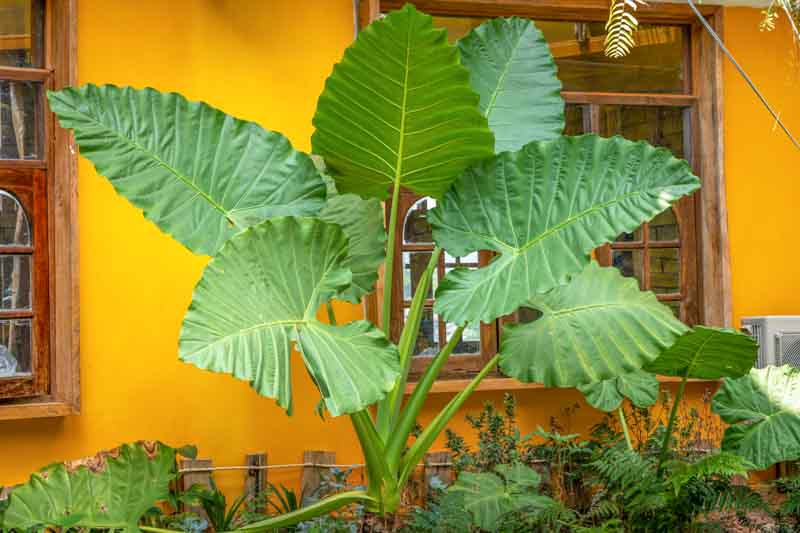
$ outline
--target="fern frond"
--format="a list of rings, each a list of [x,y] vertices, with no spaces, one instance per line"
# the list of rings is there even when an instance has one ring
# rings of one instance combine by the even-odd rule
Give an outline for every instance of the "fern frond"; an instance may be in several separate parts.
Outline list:
[[[712,478],[729,479],[735,476],[747,476],[749,470],[754,469],[753,465],[738,455],[726,451],[707,455],[693,464],[679,463],[669,476],[669,480],[677,494],[682,486],[692,479],[707,479]]]
[[[626,56],[635,45],[634,34],[638,26],[638,21],[633,14],[640,5],[646,5],[645,0],[611,0],[609,17],[605,27],[607,33],[604,44],[604,50],[607,57],[614,58],[620,58]]]

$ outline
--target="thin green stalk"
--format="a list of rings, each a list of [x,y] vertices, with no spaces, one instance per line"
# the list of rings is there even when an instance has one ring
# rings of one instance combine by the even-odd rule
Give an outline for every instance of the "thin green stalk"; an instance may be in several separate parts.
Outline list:
[[[399,179],[395,181],[392,196],[390,217],[384,274],[384,284],[382,314],[382,328],[384,333],[388,338],[391,320],[391,305],[393,282],[393,270],[394,270],[396,230],[400,187]]]
[[[437,267],[441,249],[437,247],[432,253],[426,269],[419,280],[398,345],[401,369],[400,379],[384,400],[379,404],[377,422],[378,433],[386,442],[392,432],[399,413],[411,363],[411,354],[418,338],[420,325],[433,274]]]
[[[398,486],[403,486],[416,466],[441,432],[488,373],[497,366],[500,358],[499,354],[493,357],[462,391],[457,394],[433,420],[417,439],[405,455],[401,465],[401,472],[398,482]]]
[[[669,446],[677,415],[679,404],[684,393],[686,384],[688,380],[688,369],[680,384],[674,400],[663,441],[658,463],[657,472],[660,476],[669,451]]]
[[[415,387],[404,408],[387,444],[387,452],[389,468],[393,471],[397,469],[403,451],[430,390],[441,370],[461,338],[464,326],[457,328],[444,348],[434,357]]]
[[[330,324],[335,326],[337,323],[333,307],[331,302],[329,301],[327,302],[326,303],[326,308],[329,321]]]
[[[627,445],[629,450],[633,451],[632,441],[631,440],[625,414],[622,405],[618,409],[618,414],[620,422]]]
[[[244,526],[236,530],[237,533],[260,533],[286,527],[315,518],[351,504],[361,502],[369,504],[377,504],[376,500],[363,491],[348,491],[329,497],[295,511]],[[152,528],[139,527],[144,531],[152,533],[174,533]]]
[[[380,499],[384,482],[393,483],[393,478],[389,474],[383,442],[377,434],[370,414],[365,410],[351,414],[351,420],[360,442],[361,447],[364,454],[369,484],[368,494],[376,499]]]

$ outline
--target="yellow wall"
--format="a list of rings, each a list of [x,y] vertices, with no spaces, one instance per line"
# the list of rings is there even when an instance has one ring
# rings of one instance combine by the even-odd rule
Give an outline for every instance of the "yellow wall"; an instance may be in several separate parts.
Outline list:
[[[303,449],[336,449],[340,463],[361,460],[347,418],[324,422],[311,413],[319,397],[303,371],[295,365],[296,416],[288,419],[272,401],[257,397],[246,384],[227,376],[210,374],[178,362],[176,348],[179,325],[204,262],[161,233],[80,160],[81,333],[83,413],[64,419],[0,422],[0,484],[22,482],[29,472],[50,461],[79,457],[118,443],[143,438],[160,439],[173,444],[197,443],[203,457],[213,457],[218,465],[240,464],[245,453],[268,450],[271,462],[298,462]],[[245,2],[241,0],[79,0],[79,76],[81,82],[128,84],[176,91],[287,134],[299,149],[308,150],[313,111],[326,76],[352,37],[351,0]],[[793,152],[731,70],[726,70],[726,154],[736,314],[800,312],[797,300],[800,290],[797,252],[789,244],[794,236],[800,152]],[[765,35],[757,33],[758,14],[747,10],[730,10],[726,25],[731,47],[798,132],[800,115],[784,61],[787,32]],[[579,393],[537,390],[518,392],[522,424],[527,430],[543,424],[562,407],[581,402]],[[585,406],[572,419],[571,429],[584,430],[597,416]],[[474,411],[487,399],[500,400],[498,393],[476,393],[466,408]],[[239,488],[241,474],[222,474],[218,479],[225,488]],[[423,422],[447,401],[446,395],[433,397]],[[358,308],[341,306],[342,319],[357,317]],[[296,480],[297,472],[271,475],[275,480]],[[692,385],[695,400],[702,394],[703,385]]]

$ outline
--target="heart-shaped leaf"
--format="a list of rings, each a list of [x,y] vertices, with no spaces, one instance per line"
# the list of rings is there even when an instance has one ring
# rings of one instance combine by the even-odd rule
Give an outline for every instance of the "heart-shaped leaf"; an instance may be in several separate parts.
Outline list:
[[[399,356],[396,348],[371,324],[360,321],[341,326],[330,326],[315,320],[319,307],[351,284],[346,236],[340,226],[308,218],[281,217],[269,220],[232,238],[209,264],[196,288],[180,336],[180,359],[205,369],[232,374],[239,379],[246,380],[262,395],[275,398],[282,407],[291,409],[290,355],[293,341],[297,343],[309,373],[318,385],[330,414],[335,416],[360,410],[382,398],[399,376]]]
[[[578,386],[579,391],[584,394],[587,403],[600,410],[610,412],[619,408],[624,398],[628,398],[634,406],[641,408],[650,407],[656,403],[660,386],[656,376],[648,372],[637,370],[617,377],[585,385]]]
[[[752,337],[732,329],[697,326],[678,339],[676,343],[659,356],[656,360],[647,366],[648,371],[664,375],[703,379],[720,379],[724,377],[739,377],[747,374],[752,367],[758,352],[758,344]]]
[[[610,379],[636,371],[674,343],[687,329],[652,293],[640,291],[636,280],[623,277],[616,268],[602,268],[592,261],[580,275],[574,277],[568,284],[532,298],[525,305],[539,310],[543,315],[533,322],[506,326],[502,340],[500,352],[502,372],[524,382],[537,382],[556,387],[574,387]]]
[[[456,258],[480,250],[491,250],[499,254],[488,266],[475,270],[456,268],[444,278],[437,289],[435,311],[449,322],[458,324],[481,321],[486,323],[512,312],[535,295],[564,284],[570,275],[579,273],[588,264],[590,251],[623,233],[632,231],[683,196],[697,189],[700,184],[686,162],[673,157],[669,151],[641,142],[631,142],[616,136],[609,139],[586,135],[530,143],[517,152],[505,152],[466,171],[428,216],[436,242]]]
[[[45,526],[79,527],[137,532],[139,520],[146,511],[168,496],[170,483],[176,479],[176,450],[158,442],[141,442],[125,445],[81,460],[53,464],[33,474],[28,482],[12,490],[2,527],[22,531]]]
[[[202,102],[190,102],[177,93],[162,93],[150,88],[139,89],[89,85],[48,93],[50,108],[57,115],[62,126],[73,130],[82,155],[93,162],[99,174],[107,177],[118,193],[125,197],[161,229],[195,253],[213,255],[228,238],[248,227],[273,216],[317,214],[325,199],[325,185],[309,156],[294,150],[284,135],[266,130],[254,123],[236,119]]]
[[[712,401],[712,410],[731,426],[726,429],[722,445],[723,450],[736,453],[751,462],[759,469],[765,469],[778,462],[800,460],[800,370],[786,365],[777,367],[771,366],[760,369],[753,369],[746,375],[737,379],[726,378]]]
[[[469,73],[459,62],[458,50],[447,42],[446,30],[433,28],[431,16],[420,13],[409,3],[404,8],[374,22],[361,31],[327,80],[313,120],[316,130],[312,138],[314,153],[323,156],[340,192],[358,194],[365,197],[385,198],[390,186],[402,185],[420,194],[440,197],[458,175],[470,164],[493,155],[494,138],[478,108],[479,97],[469,86]]]
[[[531,20],[514,17],[490,19],[474,29],[457,43],[461,56],[461,62],[470,72],[470,79],[472,86],[480,96],[480,109],[487,117],[489,125],[495,136],[495,148],[496,152],[517,150],[530,141],[554,139],[560,135],[564,128],[564,102],[561,96],[562,85],[557,76],[557,69],[544,37]]]

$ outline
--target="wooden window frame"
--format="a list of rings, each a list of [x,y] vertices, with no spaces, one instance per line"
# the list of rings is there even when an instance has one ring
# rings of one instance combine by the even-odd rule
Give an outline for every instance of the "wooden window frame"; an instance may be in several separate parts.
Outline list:
[[[695,305],[698,321],[704,325],[730,327],[732,323],[732,305],[724,167],[723,132],[722,54],[713,40],[702,27],[689,7],[684,4],[653,3],[640,7],[636,16],[641,23],[678,24],[687,26],[691,44],[686,51],[686,61],[692,74],[687,83],[688,94],[645,94],[562,92],[566,103],[583,104],[676,105],[690,108],[690,163],[703,182],[702,190],[692,200],[696,224],[698,285]],[[481,17],[518,16],[541,20],[604,21],[608,14],[608,2],[603,0],[418,0],[414,3],[420,11],[433,15],[470,16]],[[382,12],[401,8],[405,0],[361,0],[359,7],[359,23],[362,27],[379,17]],[[542,388],[540,384],[521,384],[511,378],[485,378],[478,390],[506,390],[518,388]],[[723,34],[724,12],[720,6],[700,5],[699,10],[718,34]],[[377,322],[381,320],[377,303],[383,288],[381,279],[374,294],[366,299],[364,305],[367,318]],[[441,380],[432,388],[436,393],[462,390],[465,380]]]
[[[15,190],[30,216],[31,208],[38,218],[32,218],[34,247],[44,263],[34,269],[47,274],[47,294],[35,294],[33,305],[44,321],[34,331],[34,353],[45,353],[48,361],[34,373],[36,396],[18,399],[0,400],[0,420],[66,416],[80,413],[78,256],[77,151],[72,135],[58,126],[54,115],[49,111],[43,97],[44,121],[43,144],[44,158],[37,160],[3,160],[1,164],[4,181],[22,176],[33,176],[34,187],[41,188],[26,201],[24,191]],[[41,81],[46,91],[77,84],[77,0],[45,0],[43,68],[28,68],[0,67],[0,79]]]

